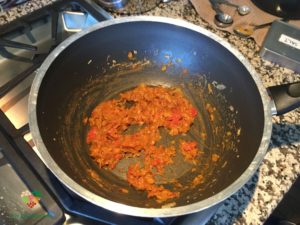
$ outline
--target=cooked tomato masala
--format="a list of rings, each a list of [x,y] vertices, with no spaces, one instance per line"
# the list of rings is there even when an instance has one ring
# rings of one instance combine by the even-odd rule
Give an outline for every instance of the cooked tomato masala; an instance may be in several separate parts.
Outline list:
[[[90,118],[88,118],[89,129],[86,140],[90,146],[89,153],[100,168],[114,169],[121,159],[132,157],[141,157],[144,159],[139,163],[131,164],[128,169],[127,176],[127,182],[138,190],[142,190],[147,192],[148,197],[154,197],[159,201],[163,201],[180,196],[178,192],[172,191],[166,188],[162,185],[156,184],[156,175],[164,176],[164,170],[167,165],[173,163],[173,157],[177,154],[182,154],[186,160],[191,160],[197,157],[197,143],[193,141],[180,141],[180,152],[176,153],[175,145],[171,143],[167,146],[159,145],[158,142],[161,138],[159,128],[165,128],[171,136],[173,136],[187,133],[197,114],[197,110],[193,106],[187,99],[179,88],[171,88],[159,86],[147,86],[143,84],[133,89],[122,93],[119,97],[114,99],[108,100],[101,103],[92,111]]]

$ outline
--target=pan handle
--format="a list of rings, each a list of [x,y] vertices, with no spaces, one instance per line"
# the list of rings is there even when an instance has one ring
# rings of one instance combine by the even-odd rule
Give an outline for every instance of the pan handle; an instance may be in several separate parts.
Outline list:
[[[297,82],[293,83],[274,86],[268,88],[269,93],[275,104],[276,111],[275,115],[280,115],[288,112],[299,107],[300,107],[300,82]]]

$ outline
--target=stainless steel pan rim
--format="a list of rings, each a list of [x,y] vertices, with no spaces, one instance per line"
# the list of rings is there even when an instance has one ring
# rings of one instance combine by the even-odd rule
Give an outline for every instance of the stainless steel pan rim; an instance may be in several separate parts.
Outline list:
[[[162,17],[148,16],[136,16],[132,17],[126,17],[104,21],[86,29],[72,36],[59,45],[46,59],[38,71],[31,88],[28,105],[29,121],[30,130],[39,155],[44,163],[55,176],[66,186],[75,193],[86,200],[96,205],[118,213],[143,217],[166,217],[184,215],[204,210],[221,202],[236,192],[251,178],[258,168],[266,153],[268,147],[272,129],[271,110],[272,102],[269,97],[265,88],[255,70],[246,58],[242,54],[223,39],[205,29],[190,23],[181,20]],[[202,34],[214,40],[223,46],[239,59],[251,75],[259,91],[263,105],[264,119],[264,126],[262,139],[260,145],[254,158],[249,166],[234,183],[213,196],[198,202],[184,206],[169,208],[148,208],[134,207],[112,201],[99,196],[84,188],[73,180],[60,168],[49,154],[43,141],[38,127],[36,109],[39,89],[46,72],[52,63],[59,54],[72,43],[83,36],[98,29],[116,24],[136,22],[143,22],[141,21],[163,23],[186,28]]]

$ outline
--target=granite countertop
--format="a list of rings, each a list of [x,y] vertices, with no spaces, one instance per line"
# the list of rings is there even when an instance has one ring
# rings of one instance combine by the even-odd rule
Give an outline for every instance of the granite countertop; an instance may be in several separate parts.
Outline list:
[[[269,148],[267,153],[261,165],[258,170],[248,183],[235,194],[226,200],[211,220],[209,224],[262,224],[268,217],[278,204],[300,173],[300,108],[284,115],[273,117],[273,131]],[[247,57],[258,73],[266,87],[278,84],[286,83],[300,80],[300,75],[292,71],[266,61],[262,60],[259,55],[259,46],[251,39],[243,39],[235,35],[225,32],[213,29],[210,25],[200,18],[188,0],[174,0],[165,4],[161,4],[156,8],[144,14],[149,15],[163,16],[183,19],[198,25],[204,27],[222,37],[238,49]],[[6,12],[0,13],[0,25],[8,23],[31,12],[54,2],[56,0],[32,0]]]

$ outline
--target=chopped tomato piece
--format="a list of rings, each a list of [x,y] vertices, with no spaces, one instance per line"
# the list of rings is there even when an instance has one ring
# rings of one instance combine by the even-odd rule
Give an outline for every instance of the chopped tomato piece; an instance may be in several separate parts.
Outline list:
[[[190,111],[191,116],[196,117],[197,115],[197,109],[193,107]]]
[[[97,128],[96,127],[92,127],[89,131],[87,135],[87,143],[90,143],[91,142],[96,138],[97,134]]]

